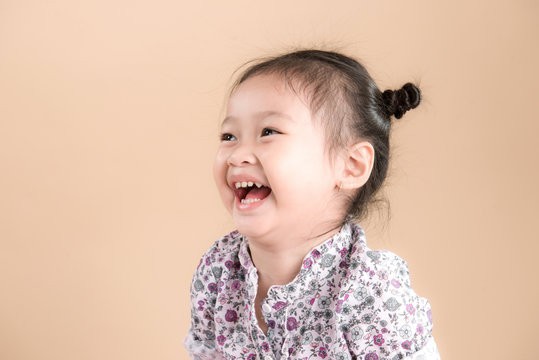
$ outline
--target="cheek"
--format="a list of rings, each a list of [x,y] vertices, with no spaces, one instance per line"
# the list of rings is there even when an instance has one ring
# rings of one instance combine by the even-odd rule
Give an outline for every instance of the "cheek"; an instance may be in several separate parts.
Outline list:
[[[226,173],[227,169],[226,164],[226,157],[220,152],[218,152],[214,161],[213,168],[213,174],[215,183],[221,195],[224,187],[228,187],[226,181]]]
[[[288,202],[300,201],[305,204],[306,198],[312,197],[313,192],[320,192],[320,190],[325,188],[332,189],[330,168],[325,162],[325,157],[317,151],[307,150],[303,147],[283,147],[279,149],[279,153],[273,153],[263,159],[264,167],[268,180],[277,193],[286,198]]]
[[[232,209],[232,203],[234,200],[234,196],[227,184],[226,180],[227,170],[226,159],[223,155],[218,152],[214,161],[213,167],[213,171],[214,181],[219,194],[221,198],[223,204],[228,212],[231,213]]]
[[[325,162],[326,160],[318,148],[312,146],[319,144],[308,144],[304,146],[285,149],[283,149],[280,164],[284,171],[288,171],[288,174],[295,174],[291,176],[314,181],[315,179],[319,179],[328,175],[328,167]]]
[[[222,167],[221,162],[219,158],[219,154],[218,153],[215,159],[214,158],[213,168],[213,172],[214,180],[217,186],[219,187],[219,180],[222,176],[221,175],[222,171]]]

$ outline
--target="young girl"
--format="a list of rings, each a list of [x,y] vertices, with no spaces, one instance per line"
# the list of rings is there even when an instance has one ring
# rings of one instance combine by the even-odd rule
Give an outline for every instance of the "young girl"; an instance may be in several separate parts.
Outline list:
[[[363,359],[367,360],[398,359],[440,359],[431,334],[432,320],[429,302],[412,291],[406,262],[393,253],[383,250],[373,251],[368,248],[364,231],[358,223],[385,179],[388,167],[391,117],[398,118],[421,102],[420,90],[410,82],[398,90],[381,92],[362,65],[355,60],[338,53],[315,50],[305,50],[282,55],[252,66],[241,75],[232,89],[225,118],[221,126],[220,144],[214,166],[215,181],[225,206],[232,216],[237,229],[217,241],[203,256],[193,278],[191,289],[191,327],[184,343],[193,359]]]

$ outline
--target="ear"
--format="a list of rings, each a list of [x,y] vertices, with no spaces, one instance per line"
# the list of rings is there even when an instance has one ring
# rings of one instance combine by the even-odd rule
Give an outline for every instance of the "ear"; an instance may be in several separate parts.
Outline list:
[[[364,185],[367,181],[371,173],[373,167],[375,154],[373,146],[368,141],[364,141],[352,145],[343,151],[342,156],[342,166],[338,177],[339,183],[336,185],[341,189],[357,189]]]

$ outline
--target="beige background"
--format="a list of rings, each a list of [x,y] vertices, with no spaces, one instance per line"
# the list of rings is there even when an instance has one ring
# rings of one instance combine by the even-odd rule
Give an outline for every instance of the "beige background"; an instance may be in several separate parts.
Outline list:
[[[211,166],[217,143],[217,126],[232,71],[247,60],[301,46],[327,46],[361,58],[382,89],[398,87],[408,80],[420,81],[426,100],[393,128],[393,168],[385,190],[391,202],[391,221],[384,226],[383,216],[363,224],[371,247],[393,250],[408,261],[415,290],[432,301],[436,337],[443,359],[539,359],[538,325],[539,315],[537,221],[539,213],[539,176],[536,139],[538,132],[538,3],[534,1],[335,1],[257,1],[72,1],[2,0],[0,8],[0,360],[51,359],[187,359],[182,343],[189,324],[189,283],[200,256],[218,237],[234,228],[213,186]]]

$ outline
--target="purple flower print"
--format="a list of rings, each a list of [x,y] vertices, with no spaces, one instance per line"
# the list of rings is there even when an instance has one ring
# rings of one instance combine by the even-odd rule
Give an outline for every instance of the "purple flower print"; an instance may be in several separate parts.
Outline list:
[[[266,342],[265,341],[262,345],[262,349],[267,352],[268,350],[269,352],[269,344]]]
[[[382,334],[377,334],[379,335],[375,335],[373,339],[375,344],[379,346],[381,346],[385,341]]]
[[[277,311],[281,310],[287,306],[287,303],[286,302],[278,301],[274,306],[273,304],[273,309],[277,310]]]
[[[256,360],[256,355],[252,353],[248,355],[247,360]]]
[[[407,340],[403,342],[402,342],[401,346],[403,346],[401,347],[407,350],[410,350],[411,348],[411,342]]]
[[[296,318],[292,317],[289,317],[287,320],[286,327],[288,331],[292,331],[296,329],[297,325],[297,321]]]
[[[336,313],[341,313],[343,302],[344,304],[344,300],[338,300],[336,306]]]
[[[310,269],[312,265],[312,260],[309,258],[307,258],[303,263],[303,267],[306,269]]]
[[[423,328],[422,324],[418,324],[416,330],[417,333],[419,334],[423,334],[423,332],[424,328]]]
[[[203,311],[204,309],[204,305],[205,305],[204,301],[200,300],[198,302],[198,309],[199,311]]]
[[[217,338],[217,340],[218,344],[222,346],[225,342],[226,341],[226,337],[222,335],[219,335]]]
[[[415,309],[413,305],[411,304],[407,304],[406,306],[406,310],[407,310],[409,314],[413,315],[415,313]]]
[[[326,348],[322,346],[323,347],[320,347],[318,354],[321,358],[326,358],[327,356],[327,352]]]
[[[377,360],[379,359],[377,355],[374,353],[369,353],[365,356],[365,360]]]
[[[208,290],[211,292],[216,292],[217,290],[217,284],[215,283],[209,283],[208,286]]]
[[[238,280],[234,280],[232,284],[232,289],[235,290],[239,290],[241,287],[241,282]]]
[[[225,320],[228,322],[236,322],[238,317],[237,318],[237,314],[235,310],[227,310],[226,314],[225,315]]]
[[[273,320],[269,320],[267,323],[268,327],[272,329],[276,328],[275,327],[275,321]]]
[[[399,281],[393,278],[391,281],[391,285],[395,287],[396,288],[400,288],[401,285]]]
[[[225,266],[229,269],[230,269],[234,266],[234,262],[230,260],[229,260],[225,262]]]
[[[315,250],[317,249],[313,250],[311,254],[312,254],[313,258],[317,259],[321,257],[321,253],[317,250]]]

